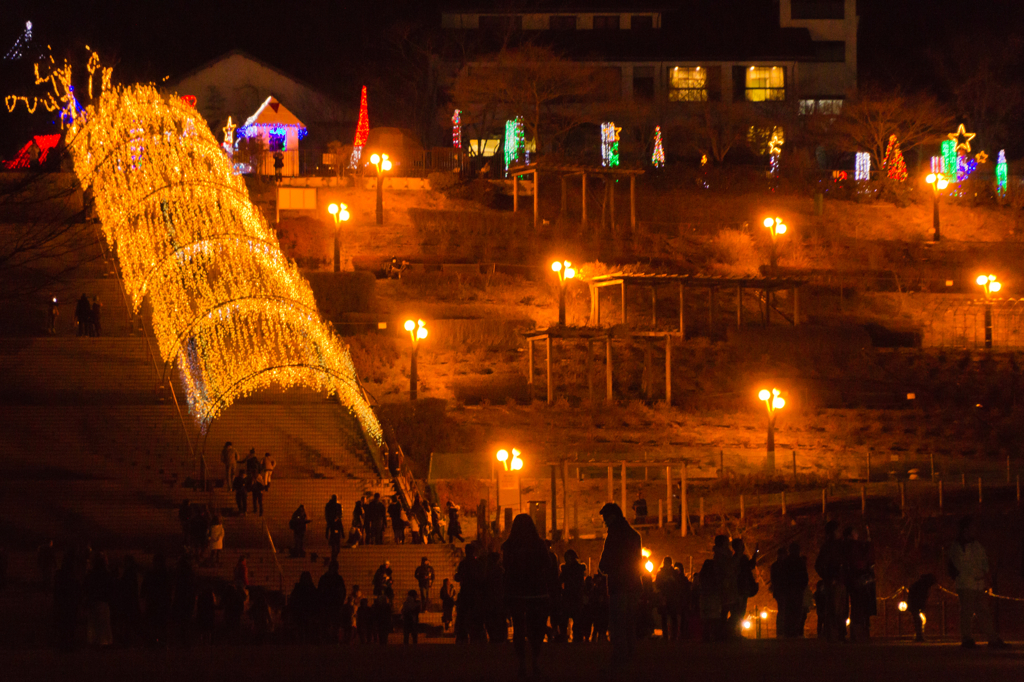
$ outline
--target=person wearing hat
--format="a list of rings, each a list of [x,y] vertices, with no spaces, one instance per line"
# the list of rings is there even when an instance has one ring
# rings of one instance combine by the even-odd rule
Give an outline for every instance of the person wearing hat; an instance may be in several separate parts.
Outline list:
[[[612,646],[612,667],[615,672],[624,672],[634,657],[636,638],[636,622],[639,600],[642,590],[641,575],[643,559],[642,555],[641,536],[626,520],[620,506],[614,503],[607,503],[599,511],[608,530],[598,570],[607,577],[609,601],[609,630]]]

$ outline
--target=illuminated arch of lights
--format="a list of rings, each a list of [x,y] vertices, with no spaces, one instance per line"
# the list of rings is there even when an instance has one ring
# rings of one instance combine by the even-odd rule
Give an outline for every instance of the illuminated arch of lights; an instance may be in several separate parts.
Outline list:
[[[103,92],[97,102],[77,115],[68,130],[68,143],[82,187],[92,187],[106,238],[118,255],[126,290],[137,313],[147,293],[152,306],[153,327],[162,358],[180,369],[191,412],[205,431],[220,412],[237,400],[269,386],[302,387],[338,395],[376,445],[382,444],[381,429],[360,385],[348,348],[319,316],[310,286],[281,251],[276,236],[250,201],[245,186],[200,115],[181,98],[161,96],[152,86],[135,86]]]

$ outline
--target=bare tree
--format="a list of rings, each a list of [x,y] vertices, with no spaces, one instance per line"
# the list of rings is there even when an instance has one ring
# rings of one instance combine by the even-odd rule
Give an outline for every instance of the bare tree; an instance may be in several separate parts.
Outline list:
[[[755,124],[757,117],[750,105],[745,102],[714,102],[706,101],[693,110],[683,126],[689,139],[698,152],[705,154],[717,164],[721,164],[729,152],[736,147],[745,145],[750,127]]]
[[[890,135],[895,134],[904,153],[924,144],[939,141],[952,129],[953,118],[945,107],[932,97],[919,94],[906,94],[898,90],[888,93],[875,90],[862,90],[859,96],[845,103],[840,116],[833,121],[825,133],[826,141],[839,151],[849,152],[867,150],[872,154],[874,167],[881,167]]]
[[[595,100],[602,94],[604,74],[600,68],[567,60],[551,49],[532,45],[506,49],[481,61],[467,65],[456,78],[453,93],[456,104],[472,120],[498,116],[522,115],[527,136],[536,141],[538,153],[551,151],[556,140],[581,124],[593,120]]]

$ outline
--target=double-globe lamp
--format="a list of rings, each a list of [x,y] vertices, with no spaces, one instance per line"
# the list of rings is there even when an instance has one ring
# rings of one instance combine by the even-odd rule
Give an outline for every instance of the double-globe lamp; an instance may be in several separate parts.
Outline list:
[[[763,222],[764,227],[769,229],[771,237],[770,254],[770,266],[773,271],[776,267],[777,261],[777,237],[786,233],[788,228],[783,222],[781,218],[777,217],[766,217]]]
[[[976,284],[983,287],[986,299],[984,315],[985,333],[985,348],[992,348],[993,340],[992,305],[991,300],[991,296],[1001,290],[1001,284],[993,274],[987,275],[979,275],[976,280]]]
[[[775,470],[775,455],[774,432],[776,411],[784,408],[786,404],[785,400],[781,395],[779,389],[774,388],[770,389],[761,389],[758,394],[758,399],[765,403],[768,412],[767,455],[766,468],[770,471]]]
[[[331,203],[328,207],[328,212],[333,218],[335,225],[334,250],[334,272],[341,272],[341,223],[346,222],[350,219],[350,215],[347,205],[343,203]]]
[[[410,400],[416,400],[418,392],[418,371],[417,362],[419,342],[427,337],[428,332],[422,319],[415,321],[411,320],[407,320],[404,325],[405,330],[409,332],[412,345],[410,373]]]
[[[933,241],[937,243],[940,239],[939,195],[939,192],[948,188],[948,181],[942,174],[930,173],[925,178],[927,184],[931,185],[933,192]]]
[[[568,260],[564,260],[560,262],[555,260],[551,265],[552,272],[555,272],[559,280],[559,326],[565,326],[566,322],[566,303],[565,299],[567,283],[576,276],[576,271]]]

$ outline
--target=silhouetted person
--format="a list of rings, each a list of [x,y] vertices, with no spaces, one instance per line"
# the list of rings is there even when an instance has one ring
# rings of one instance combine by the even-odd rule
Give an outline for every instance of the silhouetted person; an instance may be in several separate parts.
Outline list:
[[[488,552],[484,564],[484,573],[483,618],[489,642],[493,644],[502,644],[508,642],[508,621],[505,590],[505,579],[501,553],[496,552]]]
[[[81,337],[89,335],[92,313],[92,306],[87,295],[83,293],[76,305],[75,312],[75,318],[77,326],[77,336]]]
[[[856,529],[848,528],[844,533],[844,543],[846,551],[846,585],[850,603],[850,624],[849,631],[851,641],[868,641],[870,637],[870,617],[876,615],[876,587],[874,569],[875,560],[873,545],[868,538],[861,540]]]
[[[263,492],[266,489],[262,479],[262,475],[258,475],[250,479],[250,485],[252,497],[252,508],[254,513],[258,513],[261,518],[263,515]]]
[[[154,555],[152,564],[143,581],[141,592],[145,605],[144,617],[151,640],[155,643],[166,644],[167,638],[167,631],[171,608],[173,587],[164,555],[159,553]]]
[[[528,639],[532,650],[531,658],[534,676],[539,675],[539,659],[541,644],[544,638],[546,621],[550,613],[550,595],[557,582],[557,566],[545,543],[540,537],[532,518],[527,514],[519,514],[514,519],[508,538],[502,545],[505,593],[513,625],[513,642],[519,661],[519,676],[525,676],[527,672],[526,644]]]
[[[448,500],[447,505],[448,523],[447,534],[449,543],[452,543],[456,540],[463,543],[461,524],[459,514],[459,507],[450,500]]]
[[[484,565],[477,556],[477,546],[471,543],[465,547],[465,557],[459,564],[453,579],[460,584],[454,629],[457,643],[485,641],[483,622],[484,577]]]
[[[130,645],[137,642],[142,623],[142,616],[140,602],[140,576],[137,564],[132,555],[125,555],[123,562],[123,568],[120,576],[116,582],[115,594],[112,613],[112,624],[114,628],[115,641],[122,645]]]
[[[187,555],[183,555],[179,560],[176,570],[173,599],[171,606],[171,617],[176,627],[181,642],[187,646],[192,643],[193,633],[193,621],[198,591],[197,579],[192,562]]]
[[[393,586],[393,571],[389,561],[385,561],[375,572],[372,582],[374,596],[385,595],[392,601],[394,597]]]
[[[421,603],[424,611],[428,608],[430,600],[430,591],[434,582],[435,576],[434,568],[430,564],[428,557],[421,557],[421,563],[414,572],[414,576],[419,586]]]
[[[914,624],[915,632],[915,642],[925,642],[923,615],[928,603],[930,589],[938,583],[935,574],[928,573],[919,577],[908,589],[908,608]]]
[[[363,498],[358,498],[354,504],[351,525],[351,532],[354,536],[358,531],[360,542],[366,541],[365,510],[365,504]]]
[[[730,614],[731,633],[737,637],[741,637],[742,622],[746,613],[747,603],[749,599],[757,594],[760,589],[753,572],[755,568],[759,552],[756,547],[752,557],[748,557],[745,552],[745,544],[742,538],[736,538],[731,541],[736,567],[737,600]]]
[[[789,546],[788,553],[782,565],[783,577],[785,588],[784,596],[785,608],[785,636],[799,638],[804,636],[804,629],[807,613],[804,603],[804,598],[809,582],[806,557],[800,555],[800,545],[795,542]]]
[[[426,508],[417,493],[415,496],[410,515],[410,523],[413,517],[417,520],[421,537],[423,543],[426,543],[429,535],[430,522]]]
[[[949,574],[955,581],[955,585],[961,608],[960,621],[962,645],[968,649],[976,646],[972,633],[974,616],[977,617],[979,628],[987,638],[990,648],[1007,648],[1008,646],[997,634],[994,627],[988,601],[988,597],[985,593],[990,570],[986,551],[977,539],[973,519],[968,516],[961,519],[958,526],[958,536],[947,552],[948,568]]]
[[[819,602],[820,615],[824,615],[824,636],[830,641],[835,640],[846,641],[846,627],[845,622],[848,599],[844,578],[846,570],[843,546],[839,536],[839,530],[837,521],[829,521],[825,527],[825,540],[822,545],[815,563],[815,569],[823,583],[822,598]]]
[[[713,554],[714,568],[719,589],[722,607],[721,616],[720,636],[727,639],[740,636],[733,621],[733,616],[738,612],[739,595],[738,584],[739,564],[726,535],[717,535],[714,541]]]
[[[721,616],[723,611],[722,592],[719,575],[716,566],[715,559],[709,558],[704,561],[695,581],[699,598],[699,612],[701,623],[702,639],[707,642],[720,640],[723,635],[722,620]]]
[[[216,566],[220,566],[220,555],[223,548],[225,534],[225,530],[220,515],[215,515],[212,519],[207,532],[207,548],[210,552],[209,563]]]
[[[60,312],[58,303],[55,297],[51,299],[48,311],[48,324],[47,333],[50,335],[57,335],[56,326],[56,322]]]
[[[69,649],[73,648],[80,605],[82,598],[82,587],[76,575],[76,553],[71,549],[64,556],[60,567],[55,574],[54,583],[53,616],[55,629],[57,636],[57,644],[60,648]]]
[[[365,644],[372,643],[376,638],[376,627],[374,621],[373,611],[367,598],[361,598],[355,614],[356,626],[356,631],[360,644]]]
[[[102,336],[102,305],[97,294],[93,299],[91,307],[90,324],[90,335],[96,337]]]
[[[340,503],[338,502],[337,495],[332,495],[329,501],[326,503],[324,511],[325,521],[325,539],[329,537],[331,524],[336,522],[340,523],[342,519],[342,508]]]
[[[288,613],[298,641],[305,643],[312,643],[314,635],[314,624],[318,603],[318,594],[309,571],[303,571],[288,598]]]
[[[249,485],[249,480],[244,472],[239,471],[232,480],[232,489],[234,490],[236,505],[238,512],[242,515],[246,514],[248,505]]]
[[[637,492],[637,499],[634,501],[632,506],[635,518],[633,523],[643,523],[648,513],[648,505],[641,488]]]
[[[393,627],[392,618],[393,612],[391,600],[386,595],[382,594],[376,597],[373,606],[373,618],[376,628],[376,632],[377,642],[383,646],[388,645],[388,639]]]
[[[346,588],[345,581],[339,573],[338,562],[333,560],[329,563],[327,571],[320,578],[317,586],[318,600],[323,612],[323,619],[326,635],[326,640],[331,644],[337,644],[339,640],[339,632],[343,624],[344,610],[346,599]]]
[[[442,625],[445,632],[451,627],[453,619],[453,615],[456,602],[456,594],[453,586],[447,577],[442,582],[439,596],[442,606]]]
[[[405,522],[402,517],[404,511],[397,495],[392,498],[391,502],[386,509],[391,522],[393,533],[395,544],[405,544]]]
[[[608,531],[599,565],[599,571],[607,576],[609,603],[608,626],[612,642],[612,672],[620,674],[629,668],[635,654],[637,612],[642,586],[641,581],[642,559],[640,535],[631,527],[616,503],[606,503],[600,512]]]
[[[363,600],[361,591],[359,585],[353,585],[350,595],[345,599],[342,611],[341,625],[342,629],[342,643],[347,644],[352,643],[356,635],[356,612]]]
[[[417,590],[409,590],[405,601],[401,609],[401,614],[403,625],[403,643],[408,645],[411,639],[413,644],[417,644],[418,640],[419,620],[420,614],[423,610],[422,605],[419,599]]]
[[[30,170],[38,170],[40,166],[40,158],[42,153],[41,149],[34,138],[30,142],[27,152]]]
[[[284,157],[282,151],[275,151],[273,154],[273,164],[275,175],[275,182],[281,183],[282,178],[282,173],[284,165]]]
[[[679,577],[670,557],[666,556],[656,576],[654,586],[657,592],[662,623],[663,639],[667,641],[679,639],[680,627],[680,618],[679,609],[680,593]]]
[[[367,535],[366,540],[367,544],[374,544],[378,545],[383,544],[384,527],[386,523],[386,509],[380,498],[380,493],[374,493],[373,498],[366,504],[365,511],[367,530]]]
[[[565,563],[560,567],[559,580],[563,618],[566,622],[564,636],[574,642],[577,641],[577,630],[584,606],[584,584],[586,577],[586,565],[580,562],[576,550],[568,549],[563,556]],[[571,630],[568,623],[571,619]]]
[[[225,471],[225,487],[230,487],[235,477],[237,458],[237,453],[231,441],[227,441],[222,449],[221,456],[222,463]]]
[[[111,605],[114,599],[115,583],[110,571],[106,557],[102,552],[95,552],[92,556],[90,569],[84,578],[84,588],[86,620],[86,643],[93,646],[110,646],[113,642],[111,618]]]
[[[304,539],[306,531],[306,527],[312,522],[307,515],[303,504],[300,504],[293,514],[289,522],[289,527],[293,533],[293,540],[292,557],[303,557],[307,554],[304,549]]]

